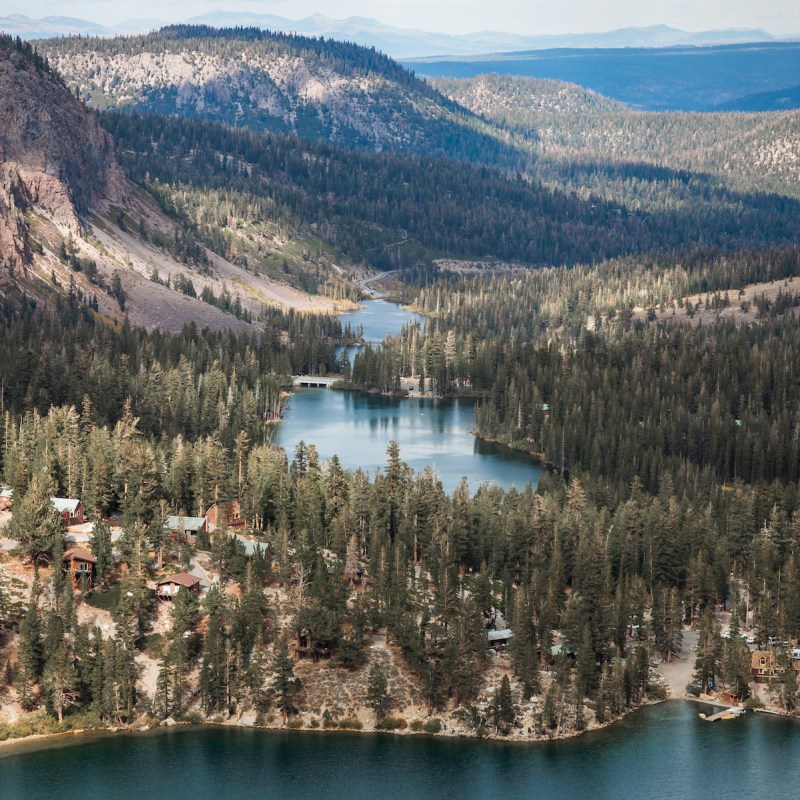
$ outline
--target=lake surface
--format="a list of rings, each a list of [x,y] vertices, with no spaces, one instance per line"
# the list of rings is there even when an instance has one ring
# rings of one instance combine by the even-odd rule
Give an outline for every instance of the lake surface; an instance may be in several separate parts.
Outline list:
[[[373,344],[381,343],[387,335],[398,336],[404,324],[419,323],[423,328],[427,317],[408,311],[398,304],[378,299],[362,302],[363,307],[351,313],[340,315],[339,319],[343,327],[349,324],[353,333],[361,326],[364,340]]]
[[[438,474],[446,491],[452,492],[463,476],[467,477],[473,491],[484,481],[494,482],[506,488],[514,486],[522,490],[529,481],[536,487],[543,468],[524,455],[495,444],[481,441],[471,434],[474,424],[474,404],[469,400],[434,400],[418,398],[390,398],[358,392],[297,388],[289,401],[289,407],[282,422],[275,429],[274,442],[287,450],[290,459],[299,440],[314,444],[323,459],[337,454],[343,466],[352,469],[361,468],[371,474],[387,464],[386,448],[391,440],[399,442],[401,458],[417,472],[430,465]]]
[[[337,454],[344,467],[352,469],[362,468],[371,475],[387,464],[386,449],[392,439],[400,444],[401,457],[417,472],[429,465],[437,472],[446,491],[451,492],[466,476],[473,491],[484,482],[493,482],[505,488],[516,487],[522,491],[530,481],[535,489],[543,469],[525,454],[476,439],[471,432],[474,428],[474,403],[470,400],[435,400],[419,398],[389,398],[357,392],[296,388],[283,420],[275,429],[274,440],[291,458],[298,441],[314,444],[323,460]],[[366,301],[363,309],[341,317],[343,324],[349,322],[353,332],[361,324],[365,340],[380,343],[387,334],[397,335],[405,323],[424,322],[424,317],[405,310],[401,306],[381,300]]]
[[[723,798],[794,800],[800,792],[800,729],[797,722],[753,713],[739,720],[709,724],[697,719],[698,705],[672,702],[645,709],[609,729],[554,744],[528,744],[404,736],[259,731],[250,729],[199,729],[159,731],[155,733],[69,739],[71,745],[0,757],[0,797],[4,800],[125,800],[163,798],[170,800],[208,800],[219,798],[276,798],[340,800],[502,799],[551,800],[716,800]]]

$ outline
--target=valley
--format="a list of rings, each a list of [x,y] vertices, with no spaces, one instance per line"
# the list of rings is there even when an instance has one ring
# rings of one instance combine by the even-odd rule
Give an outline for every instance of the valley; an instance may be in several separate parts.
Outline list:
[[[92,767],[86,797],[147,791],[137,777],[113,778],[100,765],[126,751],[114,775],[150,759],[159,786],[180,773],[187,793],[204,798],[235,779],[255,791],[289,763],[301,797],[326,791],[328,764],[367,747],[347,792],[370,797],[386,780],[373,767],[394,753],[414,775],[402,791],[426,796],[439,778],[423,751],[429,746],[452,776],[442,791],[472,792],[472,761],[485,768],[478,794],[524,793],[544,774],[552,797],[565,796],[603,755],[601,797],[636,791],[628,776],[647,768],[653,793],[698,782],[686,749],[753,747],[760,763],[792,755],[797,743],[790,721],[756,716],[708,726],[683,698],[795,718],[800,714],[800,144],[797,110],[722,112],[721,104],[791,88],[797,44],[769,42],[693,48],[589,50],[415,63],[425,81],[373,48],[306,35],[179,23],[145,35],[0,41],[0,741],[0,793],[19,798],[48,792],[54,774],[16,739],[93,731],[50,757],[68,771],[78,751]],[[750,785],[704,758],[698,761],[720,786]],[[505,742],[540,744],[512,754]],[[347,738],[355,731],[399,736]],[[425,745],[401,734],[437,737]]]

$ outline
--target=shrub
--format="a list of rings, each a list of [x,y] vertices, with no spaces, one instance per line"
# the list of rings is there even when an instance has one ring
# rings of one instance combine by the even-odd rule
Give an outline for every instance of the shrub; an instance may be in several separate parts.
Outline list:
[[[318,718],[312,718],[309,722],[309,727],[312,729],[318,729],[320,726],[320,722]]]
[[[745,709],[750,710],[760,709],[764,708],[764,704],[759,698],[755,697],[750,697],[745,701],[744,705]]]
[[[286,725],[287,729],[298,729],[302,727],[302,721],[297,718],[293,718],[288,721]]]
[[[340,729],[351,730],[360,730],[364,727],[360,720],[353,718],[346,718],[339,721],[338,725]]]
[[[430,734],[435,734],[439,733],[442,729],[441,721],[437,718],[432,718],[424,723],[423,727],[423,731]]]
[[[405,719],[393,717],[387,717],[376,724],[376,730],[389,731],[408,728],[408,724]]]
[[[419,732],[423,730],[423,721],[418,719],[411,721],[410,728],[412,731]]]
[[[330,729],[338,727],[338,725],[336,721],[328,717],[323,720],[323,729]]]
[[[648,697],[652,700],[657,701],[666,700],[667,696],[666,688],[662,685],[657,683],[654,683],[649,685],[647,692]]]

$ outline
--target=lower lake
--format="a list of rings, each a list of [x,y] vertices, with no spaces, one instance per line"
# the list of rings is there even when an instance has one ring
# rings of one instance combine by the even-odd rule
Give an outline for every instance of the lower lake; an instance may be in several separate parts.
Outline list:
[[[0,797],[4,800],[128,800],[166,797],[170,800],[215,800],[219,798],[292,798],[296,800],[404,800],[473,798],[477,799],[586,800],[716,800],[724,797],[793,800],[800,794],[800,729],[797,722],[760,714],[709,724],[698,719],[698,705],[682,702],[670,702],[642,710],[610,728],[568,741],[545,744],[526,744],[409,736],[287,732],[216,728],[164,730],[145,734],[114,734],[101,737],[64,737],[65,745],[27,752],[0,751]]]
[[[437,472],[447,492],[452,492],[463,476],[467,476],[472,492],[484,481],[493,482],[505,488],[515,486],[522,491],[530,481],[535,489],[543,469],[524,454],[475,438],[471,432],[474,427],[474,403],[468,399],[436,400],[417,398],[393,398],[359,392],[295,388],[282,422],[275,427],[274,442],[285,449],[290,459],[299,440],[314,445],[323,459],[336,454],[344,467],[352,469],[362,468],[371,475],[387,462],[386,450],[391,439],[399,442],[401,458],[417,472],[429,466]]]

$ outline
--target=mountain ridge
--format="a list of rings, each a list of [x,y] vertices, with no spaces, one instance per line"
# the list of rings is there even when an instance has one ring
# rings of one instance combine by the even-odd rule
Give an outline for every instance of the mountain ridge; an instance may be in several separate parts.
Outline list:
[[[29,39],[75,34],[82,35],[112,36],[128,33],[144,33],[178,22],[213,25],[217,27],[254,26],[273,31],[335,38],[378,49],[395,58],[412,58],[424,56],[446,56],[483,55],[501,52],[570,47],[668,47],[682,45],[706,45],[727,43],[765,42],[800,38],[800,34],[788,37],[777,36],[758,28],[713,29],[691,32],[664,24],[640,27],[624,27],[609,31],[554,34],[525,34],[488,30],[459,34],[400,27],[381,23],[377,19],[355,16],[339,19],[318,13],[296,20],[270,13],[232,12],[216,9],[184,20],[165,21],[156,19],[129,20],[113,25],[102,25],[86,20],[54,16],[35,19],[19,13],[0,18],[0,30]]]
[[[358,45],[285,34],[274,34],[255,28],[218,29],[207,26],[171,26],[145,36],[90,40],[79,38],[39,40],[35,47],[49,59],[71,87],[97,109],[116,107],[133,112],[173,114],[259,130],[270,130],[362,149],[409,151],[517,166],[520,158],[492,126],[445,97],[389,57]]]

